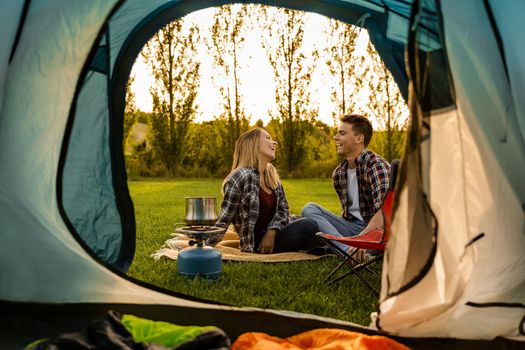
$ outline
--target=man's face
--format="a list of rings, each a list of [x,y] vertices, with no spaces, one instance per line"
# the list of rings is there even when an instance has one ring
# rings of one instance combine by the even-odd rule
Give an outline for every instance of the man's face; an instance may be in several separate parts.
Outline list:
[[[364,135],[361,134],[357,135],[354,132],[351,124],[344,122],[342,122],[334,138],[336,143],[337,151],[338,154],[344,157],[348,156],[354,153],[359,150],[364,141]]]

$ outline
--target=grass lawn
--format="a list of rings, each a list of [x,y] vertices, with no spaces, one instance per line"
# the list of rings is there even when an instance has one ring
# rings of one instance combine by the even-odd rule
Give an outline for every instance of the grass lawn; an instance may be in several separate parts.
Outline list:
[[[356,277],[352,276],[332,286],[323,285],[323,279],[338,261],[333,257],[328,257],[315,261],[267,264],[224,261],[222,277],[214,282],[200,278],[192,279],[177,275],[176,261],[165,258],[155,262],[151,256],[169,237],[176,222],[183,222],[185,213],[185,196],[216,196],[219,203],[222,198],[220,191],[222,180],[211,179],[199,180],[179,179],[181,180],[156,180],[130,181],[129,185],[135,208],[137,229],[137,245],[135,258],[128,274],[133,277],[164,288],[194,296],[233,305],[295,311],[346,320],[365,325],[369,324],[369,314],[376,309],[377,299]],[[284,180],[283,183],[292,213],[299,214],[303,205],[310,201],[316,202],[337,213],[341,210],[330,180]],[[378,286],[380,278],[373,276],[375,282]]]

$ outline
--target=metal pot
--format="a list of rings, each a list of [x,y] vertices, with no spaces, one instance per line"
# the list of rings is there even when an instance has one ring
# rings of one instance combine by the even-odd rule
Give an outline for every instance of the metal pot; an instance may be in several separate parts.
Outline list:
[[[186,197],[186,212],[185,221],[187,225],[195,226],[206,225],[212,225],[216,222],[217,218],[216,203],[216,198],[212,197]]]

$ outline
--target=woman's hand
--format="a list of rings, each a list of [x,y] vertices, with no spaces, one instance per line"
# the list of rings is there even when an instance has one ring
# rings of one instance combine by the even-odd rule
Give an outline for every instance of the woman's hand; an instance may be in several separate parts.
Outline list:
[[[267,230],[261,241],[258,251],[263,254],[268,254],[272,253],[274,247],[274,243],[276,231],[272,229],[268,230]]]

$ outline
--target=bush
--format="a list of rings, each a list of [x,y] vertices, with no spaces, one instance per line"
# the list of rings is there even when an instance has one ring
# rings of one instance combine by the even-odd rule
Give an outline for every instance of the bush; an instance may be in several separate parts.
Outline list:
[[[375,132],[369,145],[369,149],[378,154],[390,162],[395,159],[399,159],[402,157],[404,149],[404,144],[406,136],[406,131],[393,131],[389,134],[385,131],[379,131]]]
[[[316,161],[303,161],[297,169],[300,169],[291,174],[288,178],[292,178],[327,179],[331,178],[333,171],[337,166],[339,162],[337,158],[328,159]]]

